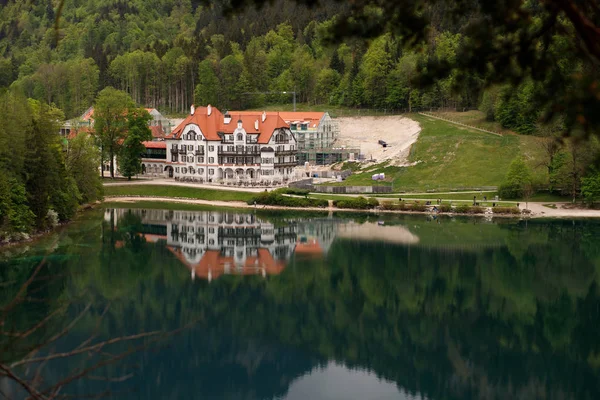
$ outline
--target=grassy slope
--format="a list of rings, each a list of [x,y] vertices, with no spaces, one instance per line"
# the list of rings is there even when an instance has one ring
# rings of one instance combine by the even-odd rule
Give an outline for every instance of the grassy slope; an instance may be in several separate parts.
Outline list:
[[[544,179],[545,170],[537,166],[542,155],[540,146],[536,144],[537,138],[528,136],[508,135],[500,137],[472,130],[423,116],[414,114],[410,116],[421,124],[422,130],[418,140],[413,146],[409,158],[411,162],[419,162],[416,166],[403,168],[384,166],[375,169],[369,168],[369,172],[350,176],[343,185],[372,185],[371,175],[376,172],[385,172],[388,183],[393,183],[395,191],[411,191],[433,189],[440,190],[467,187],[497,186],[501,183],[512,160],[519,154],[524,154],[539,181]]]
[[[151,196],[187,198],[219,201],[247,201],[257,194],[249,192],[232,191],[176,186],[140,185],[120,185],[118,186],[104,186],[104,192],[105,196]]]

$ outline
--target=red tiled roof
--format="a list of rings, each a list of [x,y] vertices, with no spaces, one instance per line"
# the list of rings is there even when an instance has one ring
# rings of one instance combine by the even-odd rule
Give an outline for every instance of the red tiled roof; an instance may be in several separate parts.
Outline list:
[[[309,123],[309,127],[314,127],[318,126],[321,119],[325,113],[323,112],[266,112],[267,115],[274,114],[278,114],[285,122],[289,124],[297,122],[305,122]],[[238,114],[243,115],[256,114],[256,111],[242,111],[240,112],[236,111],[231,114]]]
[[[269,142],[275,130],[279,128],[289,128],[289,125],[275,112],[267,113],[264,122],[262,119],[262,112],[230,112],[231,121],[227,124],[224,123],[224,116],[217,108],[213,107],[209,117],[207,107],[199,107],[195,109],[194,114],[189,116],[177,126],[167,138],[179,139],[184,130],[187,125],[192,124],[197,125],[208,140],[221,140],[217,132],[229,133],[233,133],[237,127],[238,120],[242,120],[242,126],[247,134],[259,134],[258,141],[259,144],[265,144]],[[258,121],[258,129],[255,128],[256,121]]]
[[[189,269],[194,271],[195,276],[207,279],[210,273],[213,280],[224,274],[226,264],[229,264],[234,269],[235,263],[233,257],[227,257],[222,255],[220,251],[216,250],[207,250],[198,263],[192,264],[188,261],[181,250],[172,246],[166,247],[175,255],[177,259],[185,265]],[[269,251],[264,248],[259,248],[257,257],[247,257],[244,264],[239,272],[235,272],[236,274],[247,275],[255,275],[261,273],[264,268],[266,274],[279,274],[285,269],[286,263],[282,260],[275,260]]]
[[[162,141],[145,141],[141,143],[143,144],[145,148],[150,149],[148,148],[157,149],[166,149],[166,142]]]
[[[80,134],[88,134],[92,133],[92,129],[88,127],[82,127],[75,129],[71,129],[68,135],[67,134],[67,139],[69,140],[73,139]]]
[[[150,126],[150,129],[152,133],[152,137],[155,138],[163,138],[165,137],[165,133],[162,127],[163,126],[157,125],[153,126]]]

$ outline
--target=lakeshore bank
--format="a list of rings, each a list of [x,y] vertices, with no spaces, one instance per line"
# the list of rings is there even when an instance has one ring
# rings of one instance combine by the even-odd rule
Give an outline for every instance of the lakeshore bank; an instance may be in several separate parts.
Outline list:
[[[245,202],[241,201],[229,201],[207,200],[187,198],[179,198],[155,196],[106,196],[103,203],[134,203],[144,201],[155,201],[173,203],[244,209],[271,210],[317,211],[322,212],[350,212],[373,213],[377,214],[381,213],[400,214],[434,214],[431,212],[422,212],[391,210],[370,209],[370,210],[337,208],[330,205],[328,208],[308,207],[290,207],[259,205],[249,205]],[[485,216],[501,217],[524,218],[600,218],[600,210],[563,208],[564,205],[568,205],[571,203],[554,203],[558,207],[555,209],[546,207],[541,203],[529,203],[528,208],[532,213],[517,215],[495,214],[488,213],[486,214],[467,214],[443,213],[446,215],[463,215],[484,217]]]

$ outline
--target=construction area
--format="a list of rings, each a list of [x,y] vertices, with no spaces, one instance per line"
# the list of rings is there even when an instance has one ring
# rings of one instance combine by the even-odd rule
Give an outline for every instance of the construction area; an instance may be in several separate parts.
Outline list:
[[[361,160],[371,160],[378,163],[387,162],[392,166],[409,166],[408,157],[411,147],[418,138],[421,128],[418,122],[402,116],[383,116],[377,117],[366,116],[362,117],[347,117],[335,119],[339,123],[340,131],[335,146],[347,148],[359,148]]]

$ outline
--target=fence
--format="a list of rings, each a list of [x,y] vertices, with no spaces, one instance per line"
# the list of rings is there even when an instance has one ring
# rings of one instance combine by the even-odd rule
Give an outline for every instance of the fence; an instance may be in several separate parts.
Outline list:
[[[426,116],[432,118],[440,120],[451,123],[453,124],[462,126],[479,131],[502,137],[503,136],[500,132],[492,131],[485,129],[477,127],[460,122],[450,119],[431,114],[432,113],[423,112],[419,112],[418,114]]]
[[[315,186],[314,189],[316,192],[323,193],[346,194],[376,193],[392,193],[392,186]]]

